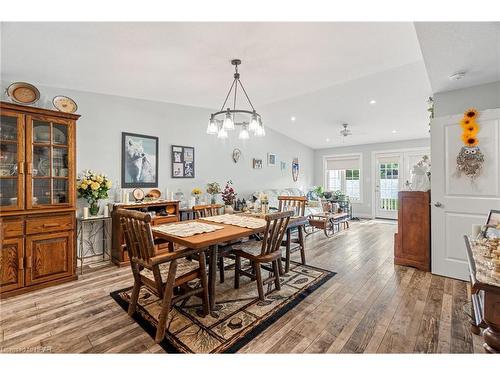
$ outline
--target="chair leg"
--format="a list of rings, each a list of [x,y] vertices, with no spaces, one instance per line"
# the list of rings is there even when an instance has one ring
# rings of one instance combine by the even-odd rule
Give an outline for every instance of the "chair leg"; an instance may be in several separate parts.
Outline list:
[[[218,258],[219,265],[220,279],[220,283],[224,283],[225,279],[224,270],[224,257],[222,256]]]
[[[203,312],[205,316],[209,314],[210,304],[209,299],[208,284],[208,280],[206,270],[206,259],[205,254],[206,253],[202,252],[199,255],[199,263],[200,267],[199,269],[200,275],[199,275],[201,283],[203,289],[202,293],[203,311]]]
[[[241,264],[241,259],[240,255],[236,254],[235,259],[235,270],[234,287],[235,289],[239,289],[240,274]]]
[[[128,315],[131,316],[135,313],[139,295],[141,286],[140,276],[136,277],[136,275],[134,275],[134,284],[132,293],[131,298],[128,309]]]
[[[306,265],[305,249],[304,240],[303,228],[304,227],[300,226],[298,228],[298,237],[300,248],[301,256],[301,260],[303,265]]]
[[[280,276],[284,275],[284,271],[282,261],[280,257],[277,261],[278,263],[279,270],[279,274]]]
[[[278,260],[276,260],[272,262],[273,267],[273,271],[275,279],[275,286],[276,290],[280,290],[281,289],[280,284],[280,275],[279,271]]]
[[[163,339],[165,334],[166,322],[170,311],[173,294],[173,288],[175,280],[175,276],[177,268],[177,260],[173,260],[170,264],[168,275],[166,283],[164,290],[164,294],[160,311],[156,333],[155,338],[155,343],[160,343]]]
[[[286,258],[285,265],[285,273],[288,273],[290,269],[290,261],[291,235],[291,229],[287,229],[286,234],[286,251],[285,260]]]
[[[263,301],[265,300],[263,287],[263,283],[261,271],[261,267],[260,263],[254,262],[254,267],[255,269],[257,286],[258,290],[259,300]]]

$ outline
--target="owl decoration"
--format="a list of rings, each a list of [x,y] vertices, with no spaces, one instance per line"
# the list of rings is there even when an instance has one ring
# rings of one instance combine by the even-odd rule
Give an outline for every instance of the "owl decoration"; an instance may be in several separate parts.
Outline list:
[[[470,109],[465,112],[460,124],[463,130],[462,135],[462,140],[464,144],[457,157],[457,173],[459,177],[464,174],[472,180],[476,178],[480,175],[484,161],[484,156],[479,147],[479,141],[476,134],[479,132],[479,126],[476,121],[479,115],[478,111],[474,109]]]

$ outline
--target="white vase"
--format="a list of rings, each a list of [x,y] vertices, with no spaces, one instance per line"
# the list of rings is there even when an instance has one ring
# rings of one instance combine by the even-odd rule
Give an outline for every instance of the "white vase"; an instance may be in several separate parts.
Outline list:
[[[225,212],[226,214],[230,214],[234,213],[234,210],[232,206],[230,205],[225,205]]]

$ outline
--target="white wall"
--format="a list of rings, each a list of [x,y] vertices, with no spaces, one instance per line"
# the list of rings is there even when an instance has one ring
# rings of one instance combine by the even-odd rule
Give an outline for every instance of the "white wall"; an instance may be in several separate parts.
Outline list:
[[[121,132],[129,132],[150,135],[159,137],[159,188],[164,192],[167,186],[171,190],[182,189],[186,197],[194,186],[204,188],[208,182],[216,181],[222,184],[231,178],[239,195],[245,197],[257,189],[272,188],[298,187],[306,189],[313,185],[313,150],[267,127],[265,138],[252,138],[244,142],[237,139],[237,130],[233,131],[229,139],[223,141],[205,133],[209,115],[212,110],[202,108],[63,89],[37,85],[42,95],[39,106],[51,108],[50,99],[57,94],[66,95],[74,99],[78,105],[78,113],[82,115],[77,125],[77,170],[92,169],[105,173],[114,181],[121,181]],[[195,167],[196,179],[171,179],[171,144],[195,147]],[[294,157],[299,157],[300,168],[299,181],[293,182],[291,171],[291,162]],[[278,163],[277,167],[268,167],[265,160],[268,152],[277,153]],[[264,167],[260,170],[253,170],[251,161],[254,157],[264,159]],[[232,162],[232,150],[237,146],[243,153],[238,164]],[[279,164],[283,159],[287,164],[287,169],[281,172]],[[2,81],[2,93],[5,89],[6,83]]]
[[[462,113],[467,109],[473,107],[479,110],[482,110],[496,108],[500,108],[500,81],[461,89],[438,93],[434,93],[435,113],[435,117],[440,117],[448,115],[453,115]]]
[[[411,148],[430,147],[430,140],[426,138],[413,140],[373,144],[339,147],[315,150],[314,155],[314,181],[315,185],[324,185],[324,179],[323,160],[324,156],[358,153],[362,154],[362,203],[353,203],[353,215],[361,217],[372,217],[372,152],[376,151],[395,150]]]

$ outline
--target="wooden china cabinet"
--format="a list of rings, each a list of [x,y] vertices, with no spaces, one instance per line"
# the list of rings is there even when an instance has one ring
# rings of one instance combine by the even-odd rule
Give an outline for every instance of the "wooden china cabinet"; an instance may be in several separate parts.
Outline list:
[[[79,115],[1,102],[0,109],[0,297],[4,298],[13,295],[76,279],[76,247],[75,224],[76,198],[75,182],[76,178],[76,151],[75,128]]]

